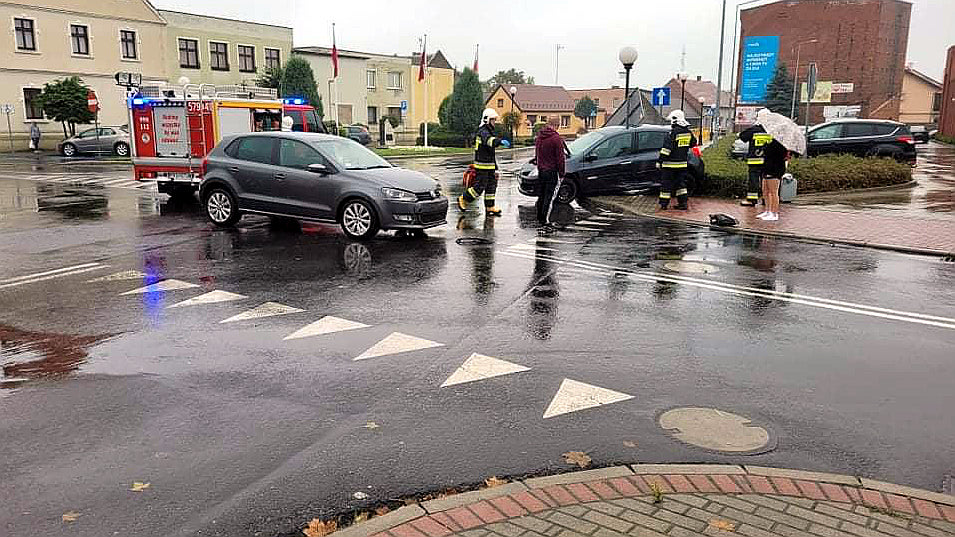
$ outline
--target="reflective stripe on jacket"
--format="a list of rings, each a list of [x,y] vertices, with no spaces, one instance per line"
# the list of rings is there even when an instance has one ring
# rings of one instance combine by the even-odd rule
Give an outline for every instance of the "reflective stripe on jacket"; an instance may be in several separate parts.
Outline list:
[[[688,127],[677,125],[673,125],[660,151],[659,161],[662,168],[686,168],[690,149],[698,144],[695,137]]]

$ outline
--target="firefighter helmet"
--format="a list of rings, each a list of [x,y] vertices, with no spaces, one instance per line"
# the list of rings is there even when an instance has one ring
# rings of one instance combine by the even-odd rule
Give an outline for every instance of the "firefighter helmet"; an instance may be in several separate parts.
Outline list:
[[[675,125],[688,126],[689,124],[686,119],[685,114],[682,110],[674,110],[668,115],[667,119],[670,121],[671,125]]]
[[[488,108],[483,111],[481,125],[485,125],[489,123],[490,120],[495,119],[499,117],[498,113],[493,109]]]

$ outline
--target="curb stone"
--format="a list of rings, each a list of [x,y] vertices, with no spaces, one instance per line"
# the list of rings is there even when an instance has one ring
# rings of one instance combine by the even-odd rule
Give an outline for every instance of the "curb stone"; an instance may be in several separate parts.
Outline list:
[[[847,519],[866,515],[879,518],[880,529],[891,519],[879,513],[900,513],[907,524],[931,525],[940,536],[942,530],[955,532],[955,496],[858,477],[836,474],[754,466],[691,464],[634,464],[534,478],[410,505],[384,515],[335,532],[335,537],[445,537],[494,522],[505,522],[559,507],[567,514],[572,506],[582,514],[590,503],[613,500],[617,503],[635,501],[626,498],[645,498],[640,502],[648,502],[654,483],[668,495],[678,499],[688,494],[709,495],[716,494],[723,498],[713,500],[733,506],[738,502],[730,496],[743,499],[765,497],[762,505],[781,504],[783,500],[806,506],[802,508],[791,507],[785,512],[795,514],[804,511],[810,515],[827,520],[833,518],[808,511],[816,505],[820,512],[836,513]],[[908,535],[917,535],[900,528],[890,528]],[[729,517],[733,509],[725,508],[723,514]],[[843,529],[851,529],[844,521]]]

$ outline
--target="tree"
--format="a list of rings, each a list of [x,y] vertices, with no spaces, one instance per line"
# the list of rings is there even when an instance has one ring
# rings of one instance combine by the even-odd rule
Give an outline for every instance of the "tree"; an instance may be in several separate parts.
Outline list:
[[[276,67],[274,68],[266,69],[262,76],[256,80],[256,84],[261,87],[276,89],[280,95],[282,94],[281,85],[283,75],[283,71],[281,67]]]
[[[766,107],[772,111],[788,117],[792,111],[794,83],[785,65],[780,63],[777,67],[773,78],[767,86],[766,99]]]
[[[480,81],[476,73],[469,68],[465,68],[461,75],[455,83],[450,106],[450,118],[452,131],[462,135],[468,140],[472,138],[480,124],[484,105],[483,95]]]
[[[589,122],[591,117],[597,112],[597,106],[594,100],[589,97],[589,95],[585,95],[583,98],[579,99],[575,105],[574,111],[574,115],[584,121],[585,125]]]
[[[495,86],[499,84],[505,85],[510,84],[535,84],[534,77],[525,75],[524,71],[519,71],[514,68],[504,71],[500,71],[488,79],[483,85],[483,89],[486,93],[492,91]]]
[[[287,61],[283,68],[280,86],[280,96],[285,97],[301,97],[305,99],[313,106],[320,117],[324,116],[322,103],[311,67],[307,60],[298,55],[293,55]]]
[[[450,128],[451,120],[450,116],[451,110],[451,103],[452,95],[447,95],[442,101],[439,107],[438,114],[439,121],[443,127]]]
[[[506,112],[501,119],[501,124],[508,133],[515,133],[517,130],[522,120],[522,114],[516,110],[512,112]]]
[[[72,76],[65,79],[58,79],[50,83],[45,84],[38,100],[46,116],[62,124],[65,138],[76,134],[76,124],[87,124],[94,121],[95,115],[89,111],[87,99],[89,88],[85,86],[80,78],[76,76]]]

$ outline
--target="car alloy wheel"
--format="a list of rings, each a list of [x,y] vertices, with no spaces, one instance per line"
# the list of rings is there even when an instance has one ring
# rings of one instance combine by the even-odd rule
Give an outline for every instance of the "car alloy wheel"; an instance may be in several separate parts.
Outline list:
[[[124,143],[118,143],[115,147],[115,151],[116,155],[124,157],[129,155],[129,148],[128,144]]]
[[[76,148],[73,144],[67,143],[62,148],[62,152],[64,156],[71,157],[76,154]]]
[[[216,190],[208,197],[206,205],[208,215],[213,222],[222,226],[229,221],[233,214],[234,208],[231,200],[227,194],[220,190]]]
[[[555,197],[558,202],[567,204],[573,201],[577,195],[577,184],[571,179],[565,179],[561,183]]]
[[[342,213],[341,223],[345,233],[351,237],[361,239],[368,238],[374,235],[377,231],[377,225],[374,214],[368,203],[362,200],[353,200],[347,203]]]

